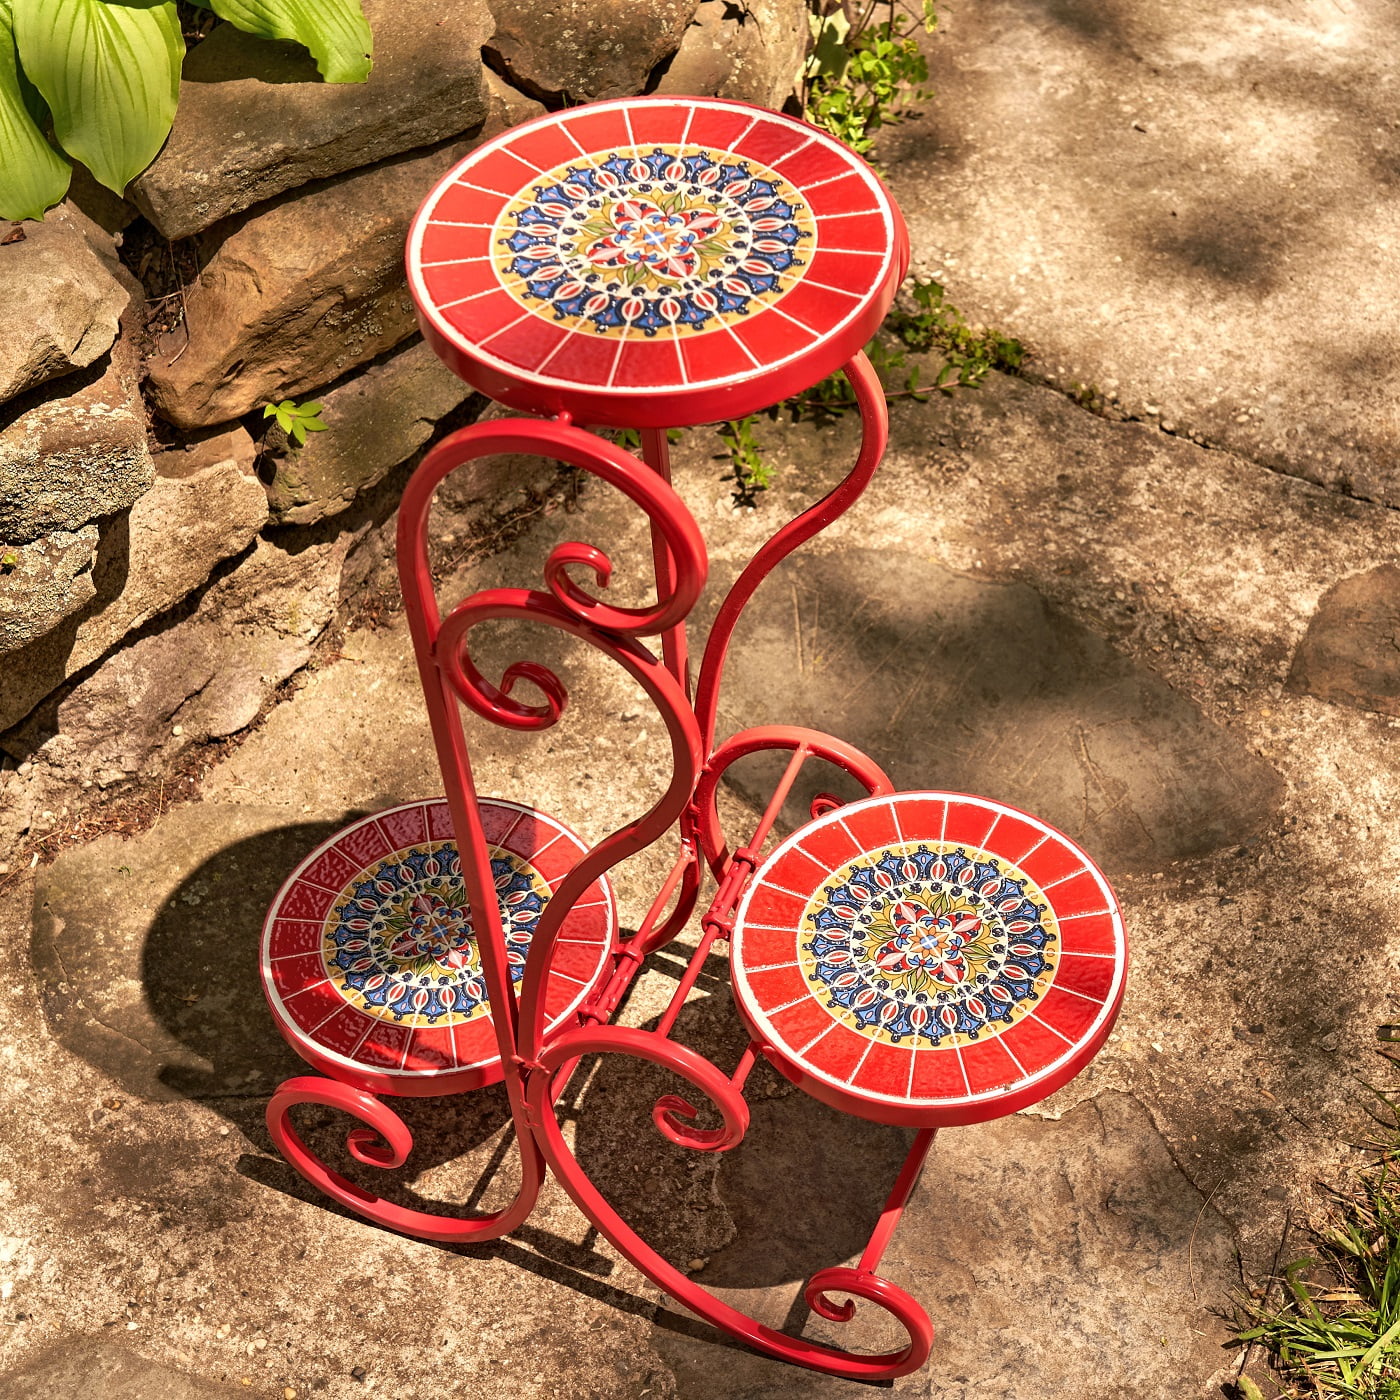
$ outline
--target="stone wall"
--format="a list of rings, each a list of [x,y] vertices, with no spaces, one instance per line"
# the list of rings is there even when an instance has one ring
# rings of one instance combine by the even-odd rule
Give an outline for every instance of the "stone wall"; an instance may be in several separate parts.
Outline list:
[[[366,85],[326,86],[296,47],[255,40],[222,23],[188,54],[178,118],[162,152],[119,201],[79,174],[68,200],[42,220],[0,229],[0,875],[16,848],[85,807],[173,775],[199,746],[243,731],[356,603],[384,553],[394,504],[406,471],[432,441],[486,408],[419,340],[403,275],[403,242],[414,209],[439,175],[482,140],[551,106],[639,92],[714,94],[780,107],[790,103],[807,36],[805,0],[463,0],[364,0],[376,41],[375,69]],[[467,490],[477,522],[554,479],[549,463],[488,463]],[[262,405],[288,397],[320,400],[329,429],[297,448],[261,416]]]

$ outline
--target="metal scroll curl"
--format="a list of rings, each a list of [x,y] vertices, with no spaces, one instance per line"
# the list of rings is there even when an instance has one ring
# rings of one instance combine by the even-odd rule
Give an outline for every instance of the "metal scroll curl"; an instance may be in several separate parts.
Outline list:
[[[579,638],[617,662],[644,689],[666,727],[671,743],[671,780],[651,809],[615,831],[585,854],[552,895],[534,931],[521,990],[518,1054],[525,1059],[533,1059],[544,1037],[544,990],[552,951],[559,929],[580,896],[619,862],[652,844],[680,818],[688,803],[703,762],[699,729],[682,687],[659,660],[638,642],[606,632],[582,619],[550,594],[520,589],[482,590],[455,607],[443,622],[436,643],[436,661],[443,678],[468,707],[487,718],[524,727],[544,727],[558,718],[567,703],[567,692],[556,674],[535,663],[516,663],[507,669],[499,686],[488,682],[471,657],[470,633],[488,620],[515,619],[543,624]],[[510,696],[511,680],[526,675],[546,694],[543,705],[531,706]]]
[[[533,1209],[543,1172],[543,1161],[533,1143],[522,1147],[522,1178],[513,1201],[499,1212],[475,1217],[448,1216],[404,1207],[373,1194],[335,1171],[310,1149],[291,1124],[291,1110],[297,1106],[311,1104],[344,1112],[363,1124],[347,1132],[346,1145],[351,1157],[367,1165],[389,1170],[403,1165],[412,1149],[412,1134],[395,1110],[365,1090],[309,1074],[286,1080],[269,1101],[265,1119],[272,1141],[288,1163],[309,1182],[352,1211],[380,1225],[415,1237],[455,1243],[478,1243],[498,1238],[519,1226]]]
[[[448,474],[478,458],[500,454],[538,455],[568,463],[615,487],[642,508],[675,562],[670,590],[642,607],[621,607],[607,603],[588,591],[574,576],[577,570],[588,570],[597,586],[607,588],[613,573],[611,559],[597,547],[572,541],[555,546],[544,567],[544,580],[551,596],[570,616],[616,634],[635,636],[658,634],[679,623],[690,612],[704,585],[708,565],[703,538],[692,516],[670,485],[637,461],[630,453],[581,429],[555,421],[504,419],[470,426],[450,435],[427,455],[405,489],[398,529],[400,570],[406,598],[412,592],[425,601],[433,596],[432,576],[427,572],[426,523],[434,491]]]

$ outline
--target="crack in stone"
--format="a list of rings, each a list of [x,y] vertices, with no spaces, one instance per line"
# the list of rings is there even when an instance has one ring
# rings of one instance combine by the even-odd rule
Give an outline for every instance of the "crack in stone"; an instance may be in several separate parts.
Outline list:
[[[1154,427],[1157,431],[1170,438],[1188,443],[1204,451],[1228,455],[1259,469],[1312,489],[1325,496],[1355,501],[1391,512],[1400,512],[1400,503],[1393,504],[1353,491],[1332,488],[1262,460],[1239,448],[1197,439],[1184,432],[1166,429],[1159,420],[1124,413],[1121,417],[1111,417],[1079,399],[1074,393],[1047,379],[1037,378],[1024,371],[1003,371],[1008,377],[1017,379],[1033,387],[1044,389],[1066,400],[1076,408],[1111,425],[1123,423]]]

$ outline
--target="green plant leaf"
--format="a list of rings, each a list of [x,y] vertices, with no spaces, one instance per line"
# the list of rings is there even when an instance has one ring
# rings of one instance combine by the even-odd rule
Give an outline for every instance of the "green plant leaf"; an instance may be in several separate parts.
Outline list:
[[[174,0],[11,0],[16,44],[23,69],[50,107],[57,142],[71,155],[83,161],[98,181],[118,194],[154,158],[166,138],[176,110],[184,46]]]
[[[359,0],[195,0],[203,8],[207,8],[240,29],[260,37],[295,41],[310,51],[324,80],[333,83],[365,82],[372,68],[373,39]]]
[[[43,109],[42,101],[19,68],[13,33],[10,0],[0,0],[0,216],[8,219],[41,218],[47,208],[64,198],[72,170],[45,138],[38,123]]]

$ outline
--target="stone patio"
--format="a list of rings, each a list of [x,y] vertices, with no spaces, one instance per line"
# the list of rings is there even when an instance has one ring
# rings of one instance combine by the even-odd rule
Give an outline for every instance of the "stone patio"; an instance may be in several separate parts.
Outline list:
[[[1032,808],[1095,852],[1124,901],[1135,958],[1119,1028],[1090,1071],[1035,1110],[943,1135],[888,1256],[887,1273],[924,1302],[938,1332],[929,1366],[891,1389],[928,1400],[1177,1400],[1224,1395],[1246,1358],[1228,1345],[1231,1300],[1305,1248],[1300,1226],[1374,1131],[1367,1083],[1389,1083],[1374,1028],[1400,1019],[1396,804],[1400,804],[1394,297],[1387,295],[1400,127],[1386,114],[1400,25],[1380,0],[1296,0],[1284,10],[1099,0],[948,5],[930,51],[939,98],[890,142],[889,179],[911,222],[918,270],[939,275],[955,304],[1030,344],[1029,374],[925,402],[896,399],[888,461],[863,503],[775,574],[740,633],[724,699],[725,723],[807,722],[854,740],[905,785],[967,789]],[[377,1230],[315,1196],[272,1152],[261,1118],[268,1092],[301,1065],[276,1036],[257,983],[259,919],[282,878],[312,844],[356,814],[440,790],[402,618],[356,628],[182,800],[136,837],[103,836],[10,879],[0,906],[0,1011],[9,1089],[0,1114],[0,1395],[161,1400],[240,1395],[727,1400],[862,1395],[864,1387],[796,1371],[729,1345],[674,1308],[594,1235],[557,1188],[511,1239],[471,1250],[420,1243]],[[699,1280],[771,1321],[837,1339],[800,1305],[800,1280],[858,1255],[908,1136],[833,1114],[761,1067],[752,1080],[753,1128],[721,1159],[670,1148],[647,1121],[664,1077],[609,1063],[586,1082],[569,1111],[575,1151],[605,1189],[637,1196],[632,1220]],[[562,723],[537,740],[478,728],[482,789],[537,804],[595,840],[659,791],[666,743],[639,690],[584,649],[503,629],[497,658],[557,659],[573,701]],[[779,474],[755,512],[734,508],[707,429],[675,447],[677,485],[710,536],[713,568],[699,626],[758,541],[842,474],[856,429],[761,422],[756,431]],[[491,1206],[512,1184],[503,1097],[493,1092],[407,1107],[418,1149],[389,1187],[404,1200]],[[594,540],[613,556],[621,590],[646,567],[647,534],[627,504],[598,485],[444,587],[449,598],[496,582],[528,586],[559,539]],[[723,958],[715,955],[682,1014],[677,1033],[725,1064],[742,1050]],[[623,1019],[644,1026],[665,1006],[682,961],[663,952],[634,987]],[[653,851],[614,872],[625,923],[635,926],[666,853]],[[761,789],[763,769],[739,770],[726,802],[737,819]],[[879,1347],[880,1326],[858,1315],[840,1340]],[[344,1131],[326,1115],[313,1139],[332,1155]]]

